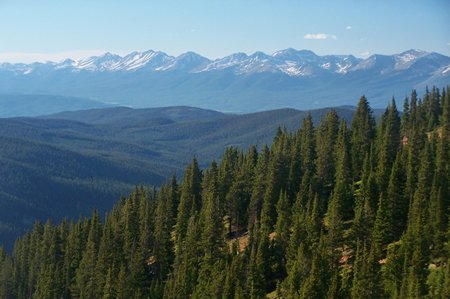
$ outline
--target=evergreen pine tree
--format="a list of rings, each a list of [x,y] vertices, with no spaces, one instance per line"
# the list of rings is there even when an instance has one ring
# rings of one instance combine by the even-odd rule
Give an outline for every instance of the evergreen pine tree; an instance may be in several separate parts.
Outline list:
[[[408,97],[405,97],[404,101],[402,114],[401,119],[401,137],[404,138],[408,138],[409,135],[410,137],[410,106]]]
[[[365,160],[362,175],[362,180],[356,183],[355,197],[356,201],[355,208],[355,216],[352,225],[352,233],[353,241],[370,239],[371,234],[375,218],[376,211],[373,209],[376,207],[375,198],[378,195],[375,180],[375,176],[370,161],[371,160],[369,154],[367,154]]]
[[[391,242],[393,238],[392,234],[392,230],[391,219],[392,219],[391,212],[392,212],[391,208],[388,204],[388,201],[383,193],[380,193],[380,197],[378,205],[378,208],[374,225],[373,238],[374,246],[375,246],[378,257],[380,257],[382,253],[385,249],[386,245]]]
[[[179,203],[176,223],[175,228],[175,246],[176,251],[180,250],[183,241],[186,235],[187,228],[190,217],[194,216],[200,209],[201,201],[201,188],[202,174],[198,166],[197,158],[194,158],[191,164],[186,168],[181,187],[180,203]]]
[[[369,105],[369,102],[364,95],[360,99],[351,123],[351,152],[352,166],[354,177],[358,180],[361,176],[363,166],[364,158],[369,153],[371,144],[375,136],[375,120],[372,115],[372,111]]]
[[[301,294],[302,298],[325,298],[327,294],[327,287],[329,282],[330,276],[330,268],[329,261],[327,253],[327,247],[325,243],[325,239],[322,235],[314,246],[314,251],[311,264],[311,270],[303,285],[301,290]]]
[[[383,122],[383,126],[381,134],[380,147],[381,145],[378,164],[378,185],[380,192],[386,193],[388,181],[395,158],[400,145],[400,120],[399,113],[396,107],[395,101],[396,100],[392,99],[392,104],[387,108],[386,113],[385,119]]]
[[[311,189],[314,189],[314,182],[313,180],[315,172],[316,147],[315,138],[315,130],[314,128],[311,114],[309,113],[307,117],[304,120],[302,126],[299,131],[300,144],[301,150],[301,167],[302,175],[299,188],[297,188],[298,191],[296,201],[297,210],[298,209],[298,205],[305,206],[309,199]],[[294,182],[292,183],[298,184],[298,182]]]
[[[262,207],[263,199],[267,187],[266,183],[267,179],[268,165],[270,157],[270,152],[267,146],[264,146],[261,153],[258,157],[258,159],[255,171],[255,181],[249,205],[248,220],[248,231],[251,232],[256,223],[260,220],[260,215]]]
[[[428,120],[427,129],[428,131],[432,131],[437,125],[439,123],[440,109],[440,98],[441,100],[439,89],[434,86],[433,85],[431,92],[431,93],[427,91],[425,95],[423,104],[424,104],[426,111],[426,119]]]
[[[167,286],[164,291],[164,298],[175,298],[179,299],[188,298],[193,292],[197,283],[199,263],[200,251],[198,247],[199,245],[199,231],[198,222],[195,215],[190,217],[188,224],[185,241],[182,244],[182,246],[178,252],[177,251],[174,266],[174,270],[171,277],[172,282],[168,281]]]
[[[407,218],[408,204],[407,199],[404,193],[405,183],[406,183],[405,178],[406,175],[402,163],[402,153],[403,152],[399,151],[394,162],[390,176],[386,196],[387,206],[390,211],[388,211],[389,217],[390,217],[388,225],[390,231],[391,239],[387,240],[388,241],[398,240],[406,228]]]
[[[153,255],[154,265],[152,265],[153,270],[158,278],[158,279],[163,280],[165,279],[170,270],[171,265],[173,261],[173,255],[172,251],[173,247],[172,238],[172,222],[170,216],[172,212],[171,199],[170,190],[168,186],[164,186],[158,194],[158,200],[156,209],[155,226],[154,232]]]
[[[430,192],[429,215],[429,223],[433,252],[434,256],[442,256],[444,252],[444,243],[448,241],[446,234],[447,232],[450,202],[450,171],[448,138],[443,135],[442,137],[438,137],[436,155],[436,165],[433,178],[432,185]]]
[[[95,279],[97,282],[96,297],[106,296],[106,297],[110,295],[104,295],[103,292],[108,291],[112,288],[112,277],[108,278],[108,276],[104,274],[113,275],[113,270],[115,270],[111,268],[114,258],[114,254],[111,249],[114,247],[113,240],[113,233],[111,225],[111,219],[112,218],[108,217],[103,227],[101,236],[100,241],[95,269],[96,275]],[[107,281],[109,278],[109,282]]]
[[[404,298],[418,298],[425,295],[427,291],[426,283],[426,279],[428,275],[428,270],[429,250],[430,244],[428,226],[428,200],[430,193],[432,167],[431,144],[427,142],[421,156],[421,163],[418,175],[418,185],[410,209],[408,219],[408,227],[406,233],[402,239],[405,259],[404,273],[400,295]]]
[[[291,231],[290,207],[286,192],[282,191],[276,207],[277,213],[277,221],[275,225],[275,234],[273,242],[273,249],[275,257],[276,263],[276,269],[274,270],[277,274],[278,277],[284,278],[286,275],[286,262],[285,258],[286,254],[286,250],[289,244],[289,239]]]
[[[13,278],[11,275],[13,272],[13,261],[4,250],[0,245],[0,298],[10,299],[14,298],[13,295],[14,283]]]
[[[114,283],[113,270],[114,266],[110,266],[108,270],[106,275],[105,282],[102,292],[102,299],[111,299],[116,298],[116,296],[114,288]]]
[[[224,209],[223,205],[229,205],[226,201],[226,197],[230,189],[235,178],[239,158],[239,154],[236,148],[232,147],[227,147],[223,155],[219,166],[218,167],[218,172],[217,176],[218,184],[218,191],[219,201],[221,204],[221,209]]]
[[[343,239],[344,221],[350,219],[353,206],[353,202],[352,181],[349,151],[346,124],[345,120],[342,120],[338,138],[337,149],[337,159],[336,182],[327,211],[326,221],[328,230],[328,235],[331,246],[335,248],[343,244]]]
[[[100,218],[98,214],[97,210],[94,210],[89,226],[89,233],[85,251],[84,252],[78,268],[75,275],[76,277],[75,283],[73,288],[75,293],[78,297],[83,298],[93,298],[95,295],[97,290],[96,271],[96,266],[98,250],[100,241],[101,227]]]
[[[255,146],[252,146],[241,160],[244,160],[240,164],[240,168],[237,172],[234,180],[226,197],[226,202],[228,203],[227,210],[227,215],[229,218],[229,232],[231,232],[232,226],[235,226],[237,231],[241,230],[245,228],[248,220],[250,203],[255,180],[255,168],[258,158],[258,154]]]
[[[226,246],[224,238],[224,229],[219,201],[219,196],[218,172],[216,163],[213,161],[209,169],[204,178],[203,197],[203,202],[200,214],[200,226],[202,229],[200,237],[200,248],[201,254],[199,272],[197,285],[193,297],[196,298],[217,297],[218,286],[222,287],[225,278],[224,273],[224,266],[223,259],[225,255]]]
[[[276,142],[272,145],[268,169],[267,180],[267,187],[264,194],[263,203],[261,214],[261,228],[271,231],[276,220],[276,213],[275,206],[281,190],[287,190],[287,179],[289,170],[287,167],[287,161],[288,141],[286,133],[284,132],[277,135]]]
[[[127,272],[125,263],[120,266],[120,270],[118,274],[116,285],[117,285],[116,289],[116,293],[117,299],[125,299],[130,297],[132,293],[132,290],[129,284]]]
[[[380,281],[380,271],[378,261],[375,256],[376,256],[374,246],[369,250],[366,245],[359,242],[357,250],[356,259],[354,264],[353,287],[352,285],[351,296],[353,298],[385,298],[385,295],[382,289]]]
[[[338,269],[335,269],[332,276],[329,287],[328,289],[326,298],[329,299],[341,298],[342,297],[340,293],[339,286],[340,284],[339,273]]]
[[[339,128],[339,123],[338,116],[335,110],[333,108],[327,115],[325,120],[322,121],[317,131],[317,146],[316,173],[317,189],[319,193],[321,202],[326,202],[328,199],[334,186],[335,180],[336,156],[335,152],[336,140]],[[325,205],[321,206],[325,208]]]
[[[308,113],[307,117],[303,121],[300,131],[301,151],[301,168],[303,173],[307,172],[307,171],[311,174],[315,173],[315,164],[314,164],[316,156],[315,131],[314,127],[311,113]]]

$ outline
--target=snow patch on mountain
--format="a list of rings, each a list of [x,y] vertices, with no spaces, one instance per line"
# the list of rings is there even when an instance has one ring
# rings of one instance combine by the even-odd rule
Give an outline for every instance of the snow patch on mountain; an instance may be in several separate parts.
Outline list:
[[[400,70],[409,68],[416,60],[429,54],[427,52],[419,50],[410,50],[396,55],[394,55],[395,61],[395,69]]]
[[[304,76],[308,73],[302,67],[302,66],[293,61],[286,61],[286,63],[278,66],[281,71],[286,74],[292,76]]]
[[[448,67],[445,67],[441,73],[444,74],[445,74],[449,73],[450,75],[450,65],[446,66]]]
[[[214,60],[203,68],[197,70],[197,72],[204,72],[217,70],[221,70],[241,65],[245,60],[246,62],[249,58],[248,54],[242,53],[238,53],[227,56],[223,58]]]
[[[352,64],[344,64],[338,63],[336,64],[337,68],[336,72],[340,74],[346,74],[348,71],[352,66]]]
[[[331,63],[329,62],[327,62],[323,64],[320,66],[324,69],[329,70],[331,66]]]
[[[151,50],[142,53],[138,52],[133,52],[127,55],[120,60],[115,63],[111,65],[110,69],[111,71],[120,70],[133,71],[141,68],[147,65],[151,61],[157,57],[159,53]]]

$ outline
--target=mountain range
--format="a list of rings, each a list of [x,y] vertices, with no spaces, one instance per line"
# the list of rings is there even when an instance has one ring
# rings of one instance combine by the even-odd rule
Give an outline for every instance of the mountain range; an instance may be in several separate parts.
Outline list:
[[[184,105],[229,112],[251,112],[288,107],[299,109],[309,109],[340,105],[351,105],[364,93],[375,107],[384,107],[393,96],[401,99],[410,93],[411,89],[418,89],[419,93],[430,85],[443,86],[450,83],[450,57],[439,54],[416,50],[411,50],[395,55],[373,55],[365,59],[349,55],[332,55],[320,56],[308,50],[284,49],[271,54],[256,52],[251,55],[237,53],[221,58],[212,60],[193,52],[188,52],[175,57],[159,51],[133,52],[124,56],[109,53],[75,61],[70,59],[59,62],[18,64],[4,63],[0,64],[0,95],[51,95],[77,97],[92,101],[139,108]]]
[[[402,53],[389,56],[385,55],[373,55],[366,59],[357,58],[352,55],[333,55],[319,56],[308,50],[297,50],[290,48],[278,51],[270,55],[262,52],[256,52],[250,56],[244,53],[237,53],[215,60],[211,60],[194,52],[187,52],[175,57],[160,51],[151,50],[142,52],[136,51],[124,56],[109,53],[78,60],[67,59],[60,62],[34,63],[28,64],[16,64],[4,63],[0,64],[1,69],[11,71],[17,74],[29,75],[36,72],[43,72],[53,70],[69,70],[73,72],[89,71],[94,72],[135,72],[139,70],[144,70],[154,72],[162,72],[179,71],[193,73],[211,72],[225,70],[230,71],[237,75],[247,75],[257,73],[283,73],[292,77],[315,77],[325,73],[332,74],[345,74],[360,70],[375,69],[381,74],[391,71],[398,71],[416,67],[419,60],[419,69],[424,62],[435,62],[434,66],[430,64],[431,69],[441,70],[440,74],[445,74],[450,71],[449,58],[437,53],[431,53],[419,50],[410,50]]]

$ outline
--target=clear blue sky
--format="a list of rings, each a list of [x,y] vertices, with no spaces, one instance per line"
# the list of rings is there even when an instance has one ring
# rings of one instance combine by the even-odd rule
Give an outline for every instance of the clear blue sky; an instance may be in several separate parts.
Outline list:
[[[22,61],[54,59],[58,60],[65,56],[79,57],[107,51],[122,54],[135,50],[160,50],[172,55],[193,51],[210,58],[217,58],[236,52],[252,53],[259,50],[269,53],[286,48],[309,49],[319,54],[352,54],[360,57],[375,53],[392,54],[412,48],[439,52],[450,56],[450,0],[436,0],[320,1],[268,1],[264,0],[188,1],[167,1],[63,0],[48,1],[44,0],[0,0],[0,61]]]

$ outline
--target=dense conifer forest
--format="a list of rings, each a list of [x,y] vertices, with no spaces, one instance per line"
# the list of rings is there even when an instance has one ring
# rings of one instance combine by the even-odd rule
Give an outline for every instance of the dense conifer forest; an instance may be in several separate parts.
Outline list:
[[[450,298],[450,244],[449,240],[450,174],[450,86],[442,90],[432,88],[419,98],[415,91],[405,100],[401,110],[393,99],[379,121],[375,122],[368,100],[362,96],[351,123],[341,119],[333,109],[315,127],[310,115],[303,119],[300,129],[294,132],[279,128],[270,147],[252,147],[244,151],[233,147],[227,148],[219,162],[212,161],[207,169],[201,170],[196,158],[187,167],[180,182],[174,175],[165,185],[155,188],[138,187],[126,198],[122,198],[105,218],[95,210],[90,218],[83,218],[76,222],[36,223],[34,229],[16,241],[12,255],[0,249],[0,298],[9,298],[268,298]]]
[[[246,149],[253,145],[260,146],[271,143],[278,126],[283,125],[290,131],[298,130],[301,120],[310,112],[315,125],[331,108],[302,111],[287,109],[258,112],[250,114],[229,114],[189,107],[176,107],[137,109],[120,107],[111,108],[66,112],[39,118],[16,118],[0,119],[0,244],[8,251],[12,251],[15,240],[31,229],[36,219],[44,222],[49,218],[58,224],[63,218],[76,219],[80,216],[90,216],[94,207],[103,215],[110,210],[121,196],[129,194],[136,185],[144,184],[158,186],[164,183],[175,171],[181,177],[183,169],[191,160],[194,153],[201,158],[198,165],[205,169],[213,159],[219,160],[227,146],[231,146]],[[353,106],[334,107],[339,117],[351,120],[355,110]],[[383,109],[373,109],[376,118],[382,114]]]

